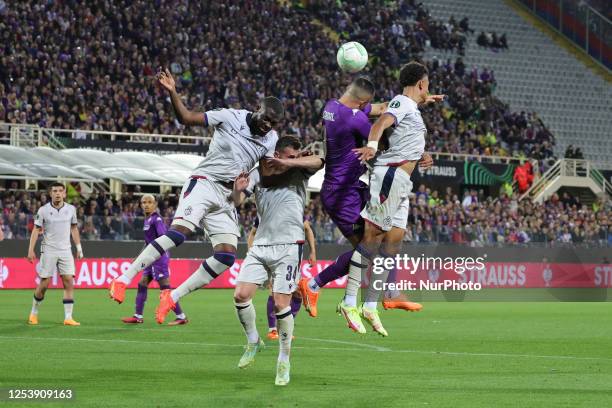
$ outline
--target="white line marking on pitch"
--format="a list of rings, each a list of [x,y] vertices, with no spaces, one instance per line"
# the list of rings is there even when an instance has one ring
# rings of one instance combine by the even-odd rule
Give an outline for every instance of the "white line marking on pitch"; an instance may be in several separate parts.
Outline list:
[[[369,346],[365,348],[338,348],[315,347],[295,346],[292,348],[307,349],[341,351],[363,351],[367,350],[375,352],[408,353],[435,355],[489,357],[531,358],[556,359],[578,360],[601,361],[612,361],[612,358],[597,357],[564,356],[496,353],[481,353],[461,352],[439,351],[413,350],[395,350],[371,345],[367,345],[351,342],[345,342],[336,340],[332,340],[308,338],[302,338],[307,340],[322,341],[341,344],[364,346]],[[66,338],[44,337],[10,336],[0,336],[0,340],[29,340],[52,341],[71,341],[94,342],[125,343],[132,343],[142,345],[148,344],[173,345],[203,346],[214,347],[232,347],[243,348],[243,345],[192,342],[148,341],[113,339]]]
[[[66,338],[44,337],[9,336],[0,336],[0,340],[29,340],[52,341],[100,342],[121,343],[144,345],[148,344],[159,345],[178,345],[214,347],[229,347],[244,348],[244,345],[212,343],[192,342],[152,341],[146,340],[147,341],[116,339],[102,339],[80,338]],[[300,349],[307,349],[341,351],[364,351],[364,348],[345,348],[317,347],[293,346],[291,348]],[[360,345],[356,343],[344,342],[347,344]],[[265,346],[269,348],[269,343]]]
[[[363,343],[330,339],[326,339],[314,338],[298,336],[297,338],[301,340],[307,340],[327,343],[345,345],[354,346],[372,349],[378,351],[391,351],[391,349],[384,347]],[[126,327],[104,326],[80,326],[78,330],[88,329],[93,330],[99,330],[101,328],[108,330],[131,331],[131,332],[146,331],[163,332],[168,333],[168,328],[158,328],[136,327],[130,328]],[[192,333],[203,333],[202,331],[188,330],[181,328],[177,331]]]

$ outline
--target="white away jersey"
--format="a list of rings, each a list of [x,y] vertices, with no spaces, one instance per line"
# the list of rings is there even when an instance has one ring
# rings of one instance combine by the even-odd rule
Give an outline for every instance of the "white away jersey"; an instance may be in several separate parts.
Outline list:
[[[39,208],[35,217],[34,224],[39,227],[43,227],[43,240],[41,246],[41,253],[53,251],[71,251],[70,231],[72,225],[77,224],[76,209],[73,205],[65,203],[60,209],[55,209],[50,202]]]
[[[247,115],[252,113],[246,110],[228,109],[220,109],[205,112],[208,126],[215,126],[215,131],[207,153],[204,159],[196,168],[192,174],[204,176],[216,181],[231,182],[242,172],[249,171],[265,156],[273,156],[274,150],[278,137],[276,131],[272,130],[262,137],[257,136],[252,134],[247,121]]]
[[[400,165],[406,161],[419,160],[424,153],[426,128],[416,102],[404,95],[397,95],[389,104],[385,113],[395,116],[395,128],[389,137],[389,146],[388,150],[382,152],[377,158],[374,165]]]
[[[250,179],[249,190],[255,193],[255,197],[259,222],[253,245],[268,245],[289,244],[304,241],[304,209],[306,194],[306,182],[313,173],[300,169],[292,169],[286,174],[284,183],[278,187],[266,188],[259,186],[260,177],[258,171],[251,173]]]

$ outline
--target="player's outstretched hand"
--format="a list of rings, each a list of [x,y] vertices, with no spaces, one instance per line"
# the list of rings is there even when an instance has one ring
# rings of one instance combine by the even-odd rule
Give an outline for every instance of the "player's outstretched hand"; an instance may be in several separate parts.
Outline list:
[[[424,153],[418,163],[419,167],[424,170],[433,166],[433,160],[432,156],[428,153]]]
[[[372,148],[365,146],[365,147],[353,149],[353,151],[357,156],[360,160],[362,162],[366,162],[374,157],[376,153],[376,151]]]
[[[427,96],[425,101],[424,104],[428,104],[440,102],[444,100],[445,96],[444,94],[440,94],[436,95],[429,95]]]
[[[33,263],[36,259],[36,255],[34,251],[28,251],[28,255],[27,258],[30,263]]]
[[[316,256],[316,254],[311,251],[310,255],[309,256],[309,264],[311,267],[315,267],[317,261]]]
[[[248,172],[242,172],[235,178],[234,185],[234,191],[238,193],[242,192],[246,190],[248,186],[250,181],[249,174]]]
[[[157,75],[158,82],[167,90],[171,92],[176,90],[175,85],[175,81],[172,75],[168,69],[164,69],[166,70],[160,70],[158,74]]]
[[[291,166],[291,159],[283,159],[272,157],[274,158],[266,158],[266,164],[271,171],[275,174],[285,173]]]
[[[305,157],[314,155],[314,153],[312,151],[308,150],[302,150],[298,155],[298,157]]]

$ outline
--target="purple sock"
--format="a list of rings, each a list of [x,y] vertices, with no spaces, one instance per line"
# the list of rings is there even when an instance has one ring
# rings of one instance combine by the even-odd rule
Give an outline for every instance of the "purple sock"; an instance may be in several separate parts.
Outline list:
[[[396,282],[397,276],[397,269],[395,268],[391,268],[393,269],[390,269],[388,274],[387,283],[398,283]]]
[[[275,304],[272,294],[268,298],[267,305],[267,309],[268,327],[271,328],[275,328],[276,326],[276,316],[274,308]]]
[[[302,304],[302,299],[300,298],[296,298],[295,296],[291,298],[290,307],[291,305],[291,312],[294,318],[295,318],[300,309]]]
[[[143,313],[144,307],[147,297],[148,287],[139,283],[138,286],[136,299],[136,303],[135,314],[140,315],[144,314]]]
[[[350,260],[354,251],[352,250],[340,255],[335,262],[326,268],[319,274],[314,278],[316,282],[319,287],[324,287],[328,283],[335,280],[340,278],[348,274]]]

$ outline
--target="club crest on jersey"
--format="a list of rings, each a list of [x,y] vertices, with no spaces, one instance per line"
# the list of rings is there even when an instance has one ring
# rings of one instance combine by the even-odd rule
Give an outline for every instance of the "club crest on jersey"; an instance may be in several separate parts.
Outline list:
[[[392,220],[390,216],[388,216],[384,218],[383,221],[384,226],[389,227],[387,226],[391,226],[391,224]]]
[[[192,207],[190,206],[189,206],[184,210],[184,214],[186,215],[190,215],[192,211]]]

